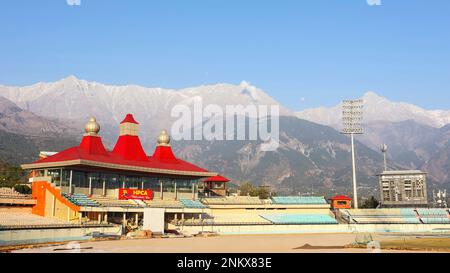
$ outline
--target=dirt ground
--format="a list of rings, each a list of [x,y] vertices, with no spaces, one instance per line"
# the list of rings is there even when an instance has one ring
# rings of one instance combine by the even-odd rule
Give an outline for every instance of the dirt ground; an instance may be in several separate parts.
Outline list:
[[[71,252],[94,253],[209,253],[310,253],[388,253],[405,252],[409,253],[418,252],[425,252],[442,251],[442,249],[435,250],[431,249],[397,250],[388,249],[390,250],[369,249],[365,247],[357,248],[348,248],[348,245],[354,243],[357,235],[353,234],[291,234],[287,235],[235,235],[208,237],[171,238],[134,239],[109,241],[89,242],[80,243],[79,250],[77,245],[71,245],[72,250],[66,250],[66,245],[17,250],[13,252],[22,253],[58,253]],[[380,245],[384,245],[388,242],[396,243],[405,239],[394,236],[374,235],[373,239],[377,242],[380,241]]]

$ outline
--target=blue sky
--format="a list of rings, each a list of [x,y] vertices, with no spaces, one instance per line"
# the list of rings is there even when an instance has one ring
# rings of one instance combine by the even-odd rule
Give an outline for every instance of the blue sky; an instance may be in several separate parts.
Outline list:
[[[441,108],[450,109],[450,15],[450,0],[382,0],[382,6],[369,6],[365,0],[266,0],[167,0],[161,1],[81,0],[81,6],[68,6],[65,0],[2,0],[0,11],[0,83],[10,85],[26,85],[41,81],[54,81],[72,74],[83,79],[113,84],[138,84],[151,87],[179,88],[221,82],[238,83],[245,80],[263,89],[287,107],[298,110],[310,107],[334,105],[344,98],[358,97],[370,89],[393,100],[412,102],[428,109]]]

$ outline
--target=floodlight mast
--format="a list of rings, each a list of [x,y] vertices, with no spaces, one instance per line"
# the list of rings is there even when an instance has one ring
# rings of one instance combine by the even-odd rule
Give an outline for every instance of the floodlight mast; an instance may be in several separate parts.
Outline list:
[[[386,144],[382,144],[380,149],[383,154],[384,158],[384,171],[387,171],[388,170],[387,165],[387,156],[388,146]]]
[[[363,116],[363,105],[364,101],[361,99],[356,100],[344,100],[342,108],[343,134],[350,134],[351,140],[352,166],[353,188],[353,199],[354,208],[357,209],[358,207],[357,182],[356,175],[356,162],[355,155],[354,134],[363,134],[363,128],[362,124]]]

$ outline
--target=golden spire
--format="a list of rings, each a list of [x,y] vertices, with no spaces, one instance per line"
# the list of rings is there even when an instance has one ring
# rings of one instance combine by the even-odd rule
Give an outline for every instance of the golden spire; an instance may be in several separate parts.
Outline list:
[[[158,146],[170,146],[170,137],[167,132],[166,130],[162,130],[160,134],[157,139]]]
[[[85,131],[86,135],[96,136],[99,132],[100,130],[100,126],[97,122],[95,117],[91,117],[85,127]]]

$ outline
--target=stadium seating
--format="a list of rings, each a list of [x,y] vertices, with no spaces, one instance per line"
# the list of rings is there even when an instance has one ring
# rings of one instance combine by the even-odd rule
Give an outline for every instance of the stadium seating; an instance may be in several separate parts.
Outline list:
[[[426,209],[428,208],[419,208],[418,207],[417,212],[421,217],[438,217],[445,218],[449,216],[448,212],[446,209],[432,208]]]
[[[415,218],[391,217],[355,217],[357,218],[352,218],[354,219],[356,223],[361,224],[419,224],[421,223],[419,218]]]
[[[154,199],[152,200],[147,200],[143,201],[147,204],[147,206],[155,208],[183,208],[183,204],[180,201],[171,199],[162,199],[164,200],[158,199]]]
[[[450,219],[448,218],[437,217],[434,217],[430,218],[421,218],[423,223],[426,224],[450,224]]]
[[[206,198],[202,199],[202,203],[206,205],[260,205],[264,203],[258,198],[260,197],[240,196],[230,196],[228,197],[224,197]]]
[[[265,224],[270,224],[270,222],[259,215],[254,213],[235,213],[237,214],[229,213],[230,214],[226,213],[216,214],[212,215],[212,219],[204,219],[204,224],[227,225],[243,225],[248,224],[252,225]]]
[[[349,219],[350,223],[369,224],[417,224],[421,223],[420,220],[414,210],[405,208],[406,209],[364,209],[342,210],[343,214]]]
[[[79,206],[90,207],[96,207],[100,206],[99,203],[91,199],[87,196],[83,194],[71,194],[73,195],[66,194],[62,194],[64,197],[74,204]]]
[[[319,214],[265,214],[260,216],[266,219],[274,224],[285,225],[294,224],[298,225],[309,224],[337,224],[337,221],[329,215]]]
[[[147,207],[147,205],[144,201],[140,200],[131,200],[138,205],[140,207]]]
[[[32,198],[31,195],[22,194],[16,191],[12,188],[8,188],[5,187],[1,188],[0,189],[0,198],[4,198],[19,199],[30,199]]]
[[[105,196],[94,196],[90,198],[101,206],[106,207],[127,207],[125,208],[139,207],[139,204],[136,203],[131,200],[120,200],[116,198]]]
[[[59,225],[67,225],[66,222],[51,218],[38,216],[33,214],[20,212],[0,212],[0,227],[17,226],[36,226]]]
[[[203,208],[207,208],[207,206],[206,206],[199,201],[198,200],[184,199],[180,199],[180,201],[185,208],[198,208],[202,209]]]
[[[287,197],[272,197],[272,203],[275,204],[281,204],[285,205],[289,204],[294,205],[312,205],[327,204],[327,202],[324,197],[310,196],[289,196]]]
[[[450,223],[449,213],[448,210],[444,209],[434,208],[418,208],[417,211],[421,219],[424,224],[446,224]]]
[[[417,217],[417,215],[415,211],[415,210],[407,208],[403,208],[401,209],[400,210],[400,214],[405,217],[407,218],[410,217]]]

